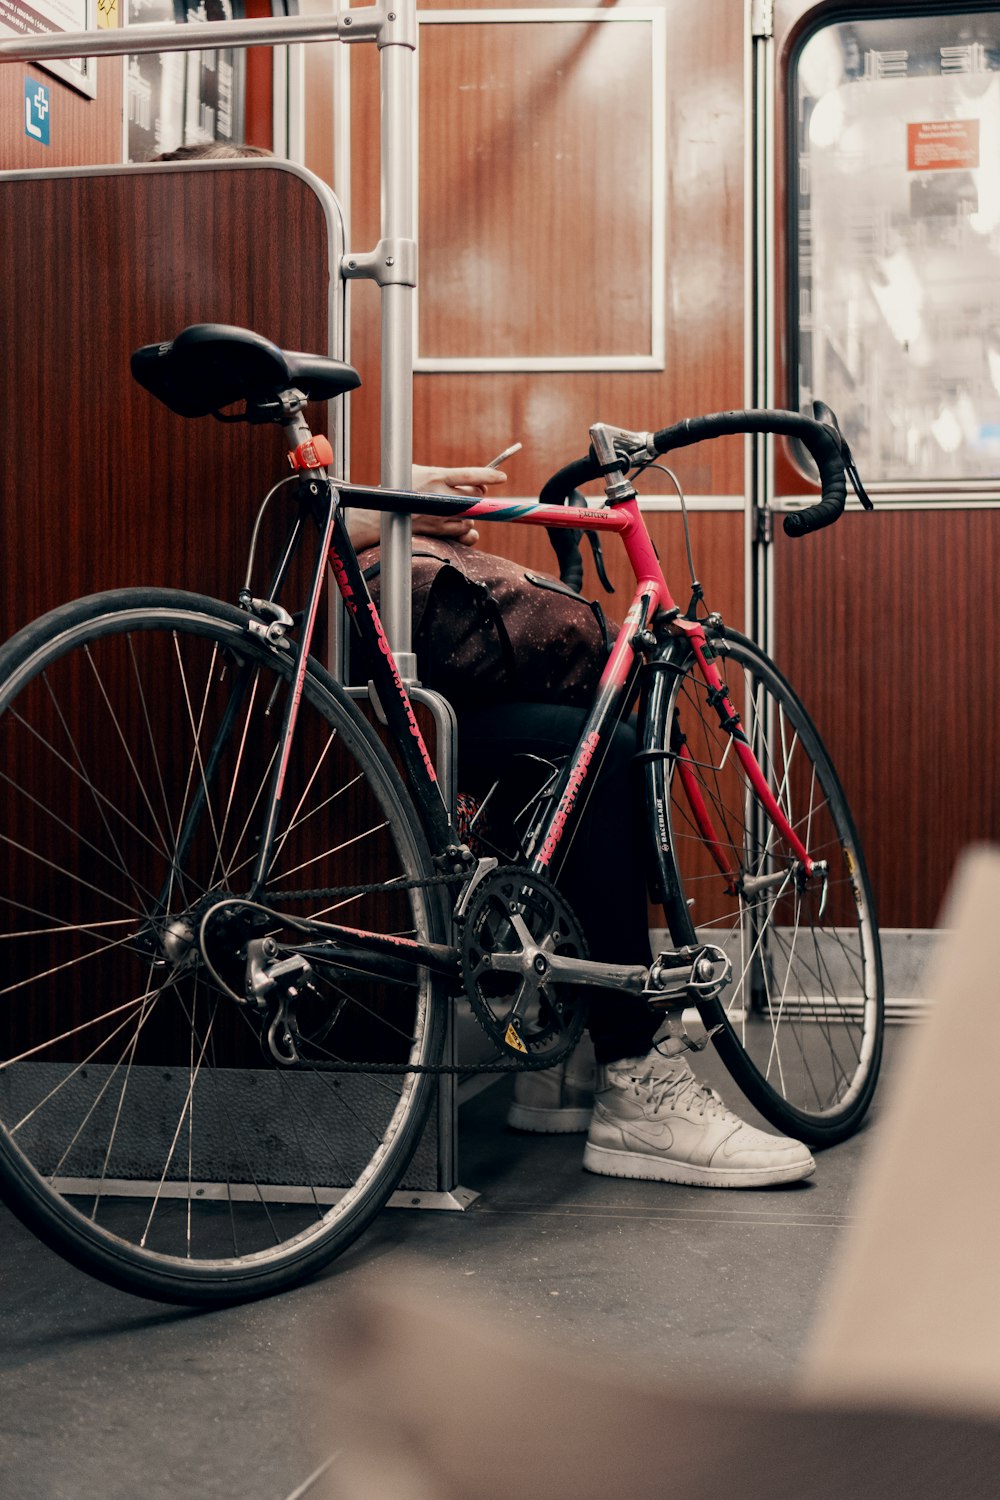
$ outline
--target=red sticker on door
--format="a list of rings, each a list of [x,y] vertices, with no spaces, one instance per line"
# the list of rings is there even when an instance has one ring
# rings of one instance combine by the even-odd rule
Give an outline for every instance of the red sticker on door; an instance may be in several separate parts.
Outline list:
[[[979,167],[979,119],[966,120],[928,121],[907,124],[908,171],[971,169]]]

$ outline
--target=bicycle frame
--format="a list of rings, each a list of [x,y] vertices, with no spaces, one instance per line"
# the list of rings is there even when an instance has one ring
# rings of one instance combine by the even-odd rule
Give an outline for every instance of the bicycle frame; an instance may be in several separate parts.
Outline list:
[[[276,570],[268,601],[240,596],[250,615],[248,630],[289,646],[283,632],[295,622],[276,601],[302,532],[303,513],[311,509],[320,533],[282,726],[267,812],[250,891],[251,900],[266,882],[312,642],[329,568],[366,649],[379,706],[403,762],[408,788],[441,875],[472,876],[467,852],[459,842],[410,698],[342,517],[345,504],[396,512],[465,517],[529,525],[614,532],[620,535],[635,578],[635,591],[622,628],[608,656],[576,748],[564,764],[550,798],[549,810],[525,855],[530,873],[556,880],[615,727],[629,704],[641,667],[649,666],[655,686],[640,697],[640,760],[646,768],[647,826],[656,831],[650,852],[656,892],[669,917],[680,897],[663,809],[669,792],[664,766],[675,760],[696,822],[732,894],[740,877],[726,862],[695,779],[680,753],[664,742],[663,682],[693,652],[710,701],[732,743],[757,800],[808,876],[817,868],[782,812],[762,772],[717,668],[701,621],[683,615],[671,596],[634,493],[585,513],[559,506],[379,489],[337,483],[317,465],[304,483],[301,511]],[[323,936],[338,943],[341,956],[378,972],[421,964],[454,980],[458,957],[456,949],[324,922]],[[644,967],[558,959],[566,979],[645,994],[650,973]],[[181,840],[182,852],[201,810],[196,797]]]
[[[628,495],[584,514],[566,507],[360,487],[329,480],[318,464],[304,481],[300,512],[277,567],[268,600],[252,599],[245,589],[240,600],[248,612],[248,630],[291,649],[283,634],[295,621],[276,601],[292,558],[302,540],[302,521],[311,509],[320,533],[283,719],[265,822],[248,899],[254,900],[266,884],[315,629],[329,569],[366,648],[379,708],[401,757],[408,789],[441,876],[470,881],[476,868],[458,839],[409,695],[353,547],[343,515],[345,504],[396,512],[465,517],[531,525],[612,532],[620,535],[635,578],[635,591],[622,628],[609,653],[577,744],[564,764],[549,799],[549,807],[524,857],[531,874],[556,881],[615,728],[630,702],[642,667],[653,681],[640,695],[639,762],[644,766],[653,889],[674,931],[682,897],[679,889],[664,810],[670,794],[666,765],[675,763],[695,821],[731,895],[741,888],[742,876],[727,863],[685,751],[670,744],[664,685],[671,674],[685,671],[689,653],[694,655],[710,703],[729,737],[759,806],[785,842],[806,877],[826,867],[813,861],[772,794],[718,670],[703,624],[674,603],[631,487],[621,483]],[[454,982],[458,974],[458,949],[326,922],[305,930],[337,945],[323,956],[380,974],[423,966]],[[551,966],[567,981],[647,995],[653,969],[553,956]],[[671,958],[663,953],[654,965],[658,995],[688,993],[689,983],[664,980],[663,967]],[[181,862],[202,809],[200,793],[190,809],[177,851]],[[228,714],[207,759],[209,770],[228,729]],[[696,952],[682,944],[673,957],[683,964]],[[322,949],[307,943],[299,951],[319,957]],[[159,909],[168,909],[169,887],[160,895]],[[233,688],[233,712],[242,690],[238,682]]]
[[[645,658],[667,667],[688,645],[696,658],[711,703],[731,738],[748,780],[763,809],[809,876],[814,862],[782,812],[760,768],[711,653],[701,622],[684,616],[673,599],[635,497],[601,509],[580,510],[537,503],[456,497],[337,485],[338,503],[373,509],[561,528],[581,528],[619,534],[636,581],[633,599],[605,665],[577,747],[567,761],[552,796],[553,807],[531,850],[530,867],[534,873],[555,877],[586,798],[583,789],[599,770],[603,749],[630,696],[636,672]],[[380,670],[374,682],[385,717],[403,750],[413,793],[435,853],[446,847],[450,830],[441,798],[431,793],[436,784],[433,767],[380,620],[338,510],[329,560],[342,598]],[[723,874],[733,879],[712,830],[709,814],[681,758],[679,769],[695,817]],[[657,820],[660,845],[657,862],[672,885],[670,854],[661,820]],[[645,751],[661,758],[672,753],[669,748],[650,745],[644,724],[641,738]]]

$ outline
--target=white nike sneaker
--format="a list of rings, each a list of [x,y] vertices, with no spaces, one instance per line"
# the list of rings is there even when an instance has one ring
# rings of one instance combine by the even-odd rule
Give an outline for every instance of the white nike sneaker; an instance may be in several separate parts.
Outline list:
[[[596,1065],[592,1043],[585,1034],[564,1063],[542,1071],[520,1072],[515,1075],[513,1098],[507,1117],[507,1124],[517,1130],[532,1133],[581,1133],[587,1130],[591,1120],[596,1078]]]
[[[760,1187],[795,1181],[811,1175],[816,1166],[806,1146],[787,1137],[770,1135],[747,1124],[725,1106],[717,1094],[696,1079],[683,1056],[666,1057],[654,1048],[646,1057],[619,1060],[598,1069],[597,1091],[583,1161],[584,1168],[597,1174],[719,1188]]]

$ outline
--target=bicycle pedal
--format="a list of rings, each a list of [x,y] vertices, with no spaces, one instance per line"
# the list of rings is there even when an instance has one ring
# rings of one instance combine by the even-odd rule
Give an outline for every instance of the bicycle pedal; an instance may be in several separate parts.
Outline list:
[[[698,1040],[691,1038],[687,1032],[682,1032],[680,1040],[683,1044],[683,1050],[699,1053],[705,1049],[714,1036],[723,1029],[721,1023],[708,1030],[702,1039]]]
[[[708,1000],[718,995],[728,982],[732,971],[732,964],[723,949],[707,943],[699,947],[687,947],[662,953],[655,959],[649,971],[647,986],[643,993],[648,1004],[655,1008],[668,1008],[675,1004]]]

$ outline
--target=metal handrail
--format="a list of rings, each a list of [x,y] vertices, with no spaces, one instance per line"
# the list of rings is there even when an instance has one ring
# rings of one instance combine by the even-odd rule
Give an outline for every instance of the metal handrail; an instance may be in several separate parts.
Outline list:
[[[125,55],[153,52],[193,50],[338,39],[362,41],[374,39],[381,31],[387,15],[381,5],[349,11],[345,9],[319,16],[275,18],[226,22],[190,22],[183,25],[138,25],[110,30],[32,34],[0,41],[0,61],[42,61],[47,59]]]

